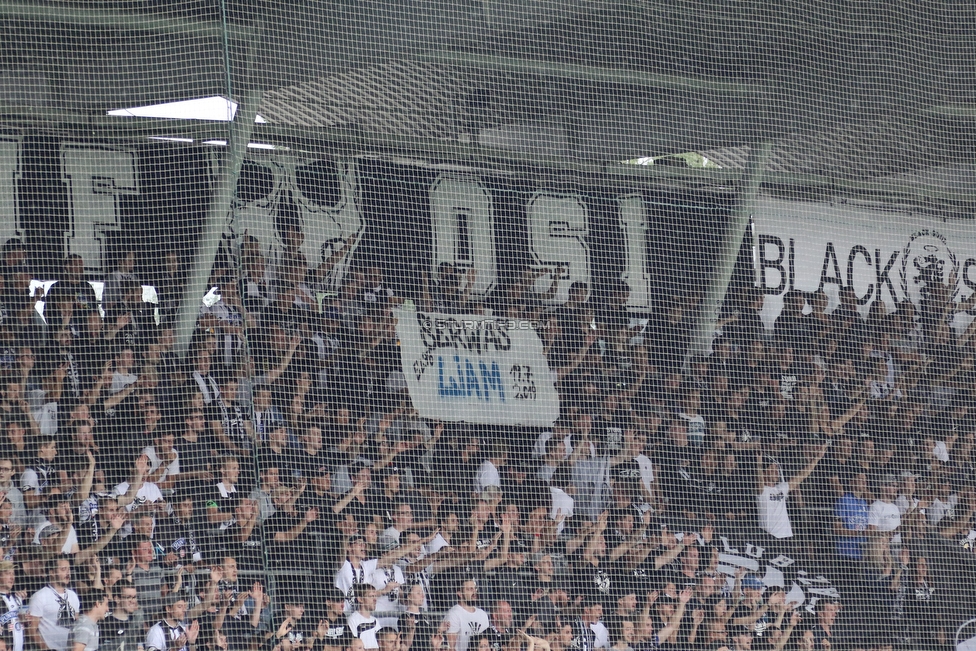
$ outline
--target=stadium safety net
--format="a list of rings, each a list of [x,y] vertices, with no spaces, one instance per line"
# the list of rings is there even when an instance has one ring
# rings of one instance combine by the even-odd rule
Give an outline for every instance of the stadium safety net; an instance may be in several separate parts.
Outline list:
[[[0,4],[0,592],[0,646],[13,651],[613,651],[976,649],[976,372],[974,360],[976,301],[976,4],[955,1],[795,0],[545,1],[11,0]]]

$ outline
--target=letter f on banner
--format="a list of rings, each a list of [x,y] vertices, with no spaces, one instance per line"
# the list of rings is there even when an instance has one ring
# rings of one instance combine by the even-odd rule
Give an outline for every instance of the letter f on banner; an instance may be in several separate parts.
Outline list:
[[[67,252],[82,255],[88,269],[100,269],[106,265],[104,236],[108,233],[120,231],[119,210],[119,196],[124,195],[134,195],[139,194],[136,171],[135,152],[101,148],[66,142],[62,145],[61,156],[63,180],[68,186],[70,196],[71,220],[66,236]]]

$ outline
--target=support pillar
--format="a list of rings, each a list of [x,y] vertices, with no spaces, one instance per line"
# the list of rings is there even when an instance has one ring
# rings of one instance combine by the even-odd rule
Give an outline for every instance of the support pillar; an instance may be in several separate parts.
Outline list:
[[[737,197],[736,204],[725,228],[720,249],[700,307],[695,329],[685,356],[684,366],[686,369],[693,356],[708,355],[718,319],[718,314],[724,300],[742,244],[743,237],[753,212],[765,169],[772,149],[772,143],[765,142],[752,146],[743,176],[743,184]]]
[[[187,353],[204,296],[209,289],[208,283],[231,205],[253,130],[257,112],[263,93],[257,89],[248,93],[239,104],[234,119],[228,126],[228,142],[220,165],[212,199],[191,266],[190,274],[185,287],[176,327],[176,352],[181,358]]]

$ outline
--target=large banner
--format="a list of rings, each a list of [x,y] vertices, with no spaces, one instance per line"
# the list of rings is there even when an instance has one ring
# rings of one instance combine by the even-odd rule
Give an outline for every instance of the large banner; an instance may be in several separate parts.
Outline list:
[[[844,204],[822,204],[763,199],[754,212],[756,239],[755,262],[757,281],[765,296],[762,317],[768,329],[782,308],[784,294],[792,288],[808,292],[823,290],[829,298],[828,312],[837,305],[839,288],[852,287],[862,314],[866,314],[875,301],[883,301],[889,313],[899,301],[908,300],[918,306],[934,283],[951,286],[956,303],[976,292],[976,224],[971,220],[941,219],[927,215],[867,209]],[[972,316],[965,313],[956,315],[955,328],[963,328],[972,321]]]
[[[730,193],[668,190],[639,182],[610,184],[605,177],[555,171],[529,175],[387,161],[305,157],[292,153],[253,151],[243,163],[225,231],[221,259],[233,256],[245,239],[263,253],[266,270],[274,270],[300,252],[312,270],[327,261],[329,270],[319,282],[325,292],[338,293],[350,268],[377,267],[399,296],[417,298],[423,274],[435,275],[440,264],[449,263],[461,271],[476,270],[471,295],[489,302],[530,269],[537,271],[533,298],[553,307],[566,301],[571,283],[584,283],[597,303],[622,283],[629,289],[627,309],[637,317],[655,311],[672,293],[702,288],[720,242],[720,228],[734,200]],[[42,280],[56,278],[66,253],[81,253],[92,281],[112,270],[117,252],[135,250],[139,278],[151,284],[155,274],[165,268],[164,253],[175,252],[182,267],[187,269],[210,209],[221,148],[154,142],[114,147],[32,134],[0,137],[0,244],[14,236],[28,242],[35,275]]]
[[[536,329],[540,326],[532,321],[470,315],[448,315],[403,309],[397,311],[397,333],[399,337],[403,371],[413,404],[422,418],[499,425],[551,426],[559,415],[559,402],[555,387],[555,376],[550,370]]]

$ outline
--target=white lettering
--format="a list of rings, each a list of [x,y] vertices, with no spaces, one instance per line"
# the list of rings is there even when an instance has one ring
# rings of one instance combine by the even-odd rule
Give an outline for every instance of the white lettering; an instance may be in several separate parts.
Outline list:
[[[452,264],[462,272],[470,268],[477,270],[472,293],[483,295],[491,291],[497,280],[497,262],[494,232],[494,216],[492,196],[477,177],[440,175],[430,188],[430,198],[433,240],[433,256],[431,262],[431,274],[435,274],[439,265],[443,263]]]
[[[19,236],[18,228],[20,224],[16,182],[20,175],[20,152],[21,142],[19,138],[2,138],[0,142],[0,213],[4,218],[0,223],[0,245],[10,238]]]
[[[135,153],[66,142],[61,148],[62,180],[69,186],[71,220],[66,235],[67,252],[81,255],[89,269],[100,269],[108,263],[105,254],[105,239],[108,233],[120,231],[119,208],[119,197],[123,195],[135,195],[139,193],[136,171]]]
[[[577,195],[557,195],[546,193],[535,193],[528,202],[527,211],[529,226],[529,240],[533,266],[553,268],[561,267],[566,269],[566,275],[559,284],[553,303],[561,304],[567,302],[569,286],[575,282],[582,282],[592,289],[589,250],[586,238],[588,234],[588,210]]]
[[[625,241],[625,266],[620,278],[630,289],[627,307],[631,309],[645,310],[650,307],[650,277],[648,270],[646,235],[648,225],[644,201],[642,195],[629,195],[616,198],[619,206],[620,225]]]

